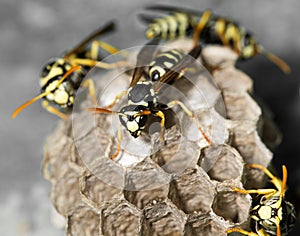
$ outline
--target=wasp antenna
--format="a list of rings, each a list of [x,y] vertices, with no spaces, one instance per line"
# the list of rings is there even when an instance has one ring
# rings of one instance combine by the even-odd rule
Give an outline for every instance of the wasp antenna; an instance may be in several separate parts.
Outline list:
[[[12,117],[13,120],[22,110],[38,100],[46,96],[52,92],[50,91],[47,92],[41,93],[41,94],[26,102],[17,108],[13,113],[11,117]]]
[[[62,77],[58,82],[56,86],[56,88],[60,86],[67,77],[75,71],[78,70],[80,70],[82,67],[78,65],[79,66],[75,66],[68,70]]]
[[[199,44],[195,46],[189,53],[190,56],[194,58],[198,58],[202,51],[202,47],[203,48],[201,44]]]
[[[261,51],[260,49],[260,53],[270,60],[272,62],[278,66],[285,74],[289,74],[291,71],[291,69],[289,65],[280,58],[274,54],[264,50],[263,48]]]
[[[283,198],[285,192],[287,179],[287,169],[285,165],[283,165],[282,168],[283,175],[282,180],[282,184],[281,188],[280,197]]]
[[[99,113],[112,114],[118,114],[118,112],[112,111],[107,109],[95,107],[91,107],[93,108],[87,108],[87,110],[95,113]]]
[[[53,91],[47,91],[43,93],[26,102],[17,108],[13,113],[11,117],[12,117],[13,120],[22,110],[38,100],[46,96],[52,92]],[[59,87],[68,76],[75,71],[81,69],[81,66],[75,66],[73,67],[65,73],[62,77],[58,82],[56,87]]]

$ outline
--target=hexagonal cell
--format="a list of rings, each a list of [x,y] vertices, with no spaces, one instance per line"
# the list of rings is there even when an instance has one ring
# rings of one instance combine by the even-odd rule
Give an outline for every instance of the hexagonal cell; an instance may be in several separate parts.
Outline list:
[[[152,155],[151,154],[151,159],[160,165],[163,171],[170,174],[175,174],[177,175],[183,172],[186,168],[195,166],[200,155],[200,149],[197,143],[192,141],[187,140],[184,136],[181,136],[180,131],[177,126],[174,126],[166,131],[165,140],[165,145],[161,146],[159,150]],[[154,135],[152,141],[153,145],[157,145],[159,142],[159,137],[157,134],[156,138]]]
[[[196,236],[194,235],[201,236],[216,235],[220,236],[224,235],[225,236],[227,235],[226,230],[228,226],[227,227],[228,224],[223,220],[212,212],[209,212],[204,214],[203,213],[199,213],[191,215],[190,214],[188,218],[185,226],[184,233],[185,236]]]
[[[214,186],[210,180],[207,174],[203,169],[196,166],[196,168],[192,168],[186,169],[182,175],[175,177],[170,184],[169,197],[175,205],[186,213],[192,213],[196,211],[205,212],[210,212],[211,206],[215,193]]]
[[[228,145],[224,145],[210,146],[204,149],[202,153],[201,152],[201,157],[200,166],[207,172],[211,179],[222,182],[226,180],[241,179],[243,171],[243,160],[237,150]]]
[[[107,236],[114,235],[123,235],[134,236],[138,235],[140,227],[140,222],[142,213],[134,206],[125,200],[117,200],[107,204],[102,211],[101,216],[101,228],[102,234]]]
[[[77,173],[69,171],[69,172],[64,175],[61,179],[54,184],[53,185],[51,191],[51,197],[53,204],[59,214],[66,216],[82,203],[82,198],[79,192],[79,188],[78,179]]]
[[[223,98],[226,105],[226,107],[227,117],[232,120],[249,120],[258,121],[259,117],[262,113],[261,110],[257,104],[250,96],[247,92],[234,91],[230,91],[224,90],[223,93]]]
[[[230,121],[231,130],[233,134],[232,146],[237,148],[237,149],[244,159],[245,163],[255,163],[260,164],[267,167],[272,158],[272,154],[262,142],[256,131],[256,122],[250,121],[244,121]]]
[[[226,183],[221,183],[217,185],[217,193],[212,204],[212,208],[216,215],[221,216],[225,219],[230,221],[234,223],[241,223],[247,220],[249,214],[249,210],[251,206],[251,200],[248,195],[241,194],[236,192],[232,190],[237,184],[233,182],[228,182]]]
[[[68,162],[68,156],[71,149],[72,144],[72,140],[63,132],[67,132],[68,123],[64,122],[60,122],[58,126],[52,134],[48,137],[44,147],[44,154],[42,170],[44,177],[48,180],[52,182],[56,182],[58,180],[67,173],[70,169]]]
[[[238,56],[234,51],[227,47],[220,45],[207,45],[203,48],[201,56],[205,64],[213,68],[224,69],[222,68],[234,67],[235,63],[238,58]]]
[[[253,80],[247,75],[243,72],[233,67],[226,67],[228,68],[223,68],[220,70],[216,70],[212,73],[215,80],[221,90],[225,90],[240,91],[251,93],[253,89]]]
[[[80,206],[74,210],[70,215],[69,214],[67,220],[68,218],[66,233],[67,236],[86,235],[95,236],[99,236],[100,234],[99,232],[100,216],[93,211],[90,207],[86,206]]]
[[[97,207],[103,203],[103,202],[108,201],[114,198],[119,198],[123,196],[122,191],[123,190],[114,187],[100,180],[98,177],[91,173],[87,170],[85,170],[82,174],[79,180],[79,184],[80,192],[85,199],[89,205],[93,205]]]
[[[125,185],[124,189],[126,190],[133,191],[138,191],[151,190],[159,188],[166,185],[170,182],[171,176],[163,171],[157,164],[148,157],[142,161],[133,166],[127,167],[125,171],[126,171],[125,180]]]
[[[185,214],[177,209],[177,207],[168,200],[164,202],[158,202],[157,204],[149,205],[145,208],[143,212],[143,216],[141,224],[141,235],[145,236],[172,235],[183,235],[184,226],[186,219]]]
[[[126,200],[133,204],[140,209],[142,209],[149,204],[150,204],[154,202],[163,201],[167,199],[169,190],[169,185],[164,185],[162,187],[150,190],[138,191],[124,191],[124,195]]]

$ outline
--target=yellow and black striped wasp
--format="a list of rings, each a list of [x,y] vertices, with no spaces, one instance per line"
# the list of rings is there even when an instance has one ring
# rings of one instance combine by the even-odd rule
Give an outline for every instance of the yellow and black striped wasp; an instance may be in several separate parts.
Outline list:
[[[128,90],[120,93],[110,105],[104,108],[90,108],[87,110],[97,113],[117,114],[121,123],[133,137],[138,138],[146,127],[149,115],[160,118],[160,141],[164,143],[164,132],[166,119],[164,112],[177,105],[190,117],[194,118],[193,114],[180,100],[173,100],[167,103],[167,104],[159,102],[159,98],[166,84],[171,85],[178,79],[182,77],[183,72],[200,54],[202,49],[201,45],[195,46],[187,55],[182,52],[178,53],[179,50],[171,50],[157,55],[157,57],[153,58],[159,41],[158,39],[153,39],[142,48],[138,54],[137,59],[137,63],[135,67],[130,85]],[[120,98],[127,94],[128,104],[122,108],[119,112],[108,110],[113,107]],[[118,132],[118,147],[116,153],[110,158],[114,159],[120,154],[120,145],[122,137],[121,125]],[[209,145],[211,142],[210,140],[206,135],[200,126],[197,124],[199,130]]]
[[[251,168],[256,168],[262,170],[270,179],[272,183],[276,188],[265,189],[243,190],[245,189],[234,188],[234,192],[235,191],[242,194],[257,194],[261,196],[258,199],[258,203],[254,203],[254,204],[250,212],[252,227],[254,232],[250,232],[243,229],[237,228],[228,229],[226,233],[239,232],[245,235],[254,236],[267,236],[271,235],[282,236],[288,235],[288,232],[291,231],[294,226],[296,219],[296,215],[294,207],[291,203],[285,200],[286,185],[287,179],[287,170],[285,166],[282,166],[283,176],[281,180],[276,177],[266,168],[258,164],[249,164],[245,166]]]
[[[145,8],[148,10],[156,10],[168,12],[169,14],[163,17],[155,17],[144,14],[140,14],[140,18],[148,24],[148,27],[146,31],[146,37],[151,38],[158,37],[167,40],[172,40],[187,37],[193,37],[194,45],[201,43],[204,45],[210,45],[214,44],[227,46],[236,52],[241,60],[244,60],[252,58],[258,54],[262,54],[279,67],[284,73],[290,73],[290,67],[281,59],[275,55],[265,50],[263,46],[259,44],[253,35],[247,30],[236,22],[228,18],[213,14],[211,10],[199,11],[192,10],[163,5],[151,6]]]
[[[57,58],[52,58],[44,67],[41,72],[40,78],[41,94],[28,101],[16,109],[12,115],[13,119],[25,108],[36,101],[42,98],[44,99],[42,104],[45,109],[63,119],[67,118],[66,112],[67,112],[73,107],[75,94],[87,74],[94,66],[105,69],[115,68],[124,64],[122,61],[109,64],[101,61],[101,57],[99,53],[100,48],[111,54],[119,52],[118,49],[102,41],[97,40],[98,37],[115,29],[115,23],[112,20],[101,27],[96,31],[82,41],[76,46],[62,55],[64,56]],[[93,100],[95,101],[94,85],[92,80],[86,79],[83,84],[83,86],[88,87]],[[58,106],[58,110],[54,105]]]

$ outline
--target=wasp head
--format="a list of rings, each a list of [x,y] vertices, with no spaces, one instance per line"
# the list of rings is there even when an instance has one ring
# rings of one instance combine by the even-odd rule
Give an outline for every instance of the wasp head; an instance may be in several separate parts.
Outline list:
[[[56,104],[63,108],[72,107],[74,100],[74,95],[76,88],[74,81],[80,76],[81,76],[80,72],[75,71],[68,76],[64,81],[60,81],[67,72],[72,69],[72,66],[62,58],[54,58],[49,61],[44,67],[41,72],[41,77],[40,81],[41,87],[41,93],[48,92],[47,96],[43,98],[49,101]]]
[[[259,53],[259,47],[260,47],[255,38],[249,33],[245,33],[245,35],[242,42],[243,42],[241,54],[241,58],[243,59],[247,59],[251,58],[255,56]]]
[[[121,123],[130,133],[134,138],[137,138],[141,133],[144,129],[147,121],[147,115],[140,114],[147,109],[147,107],[139,105],[129,105],[124,107],[120,110],[119,117]]]

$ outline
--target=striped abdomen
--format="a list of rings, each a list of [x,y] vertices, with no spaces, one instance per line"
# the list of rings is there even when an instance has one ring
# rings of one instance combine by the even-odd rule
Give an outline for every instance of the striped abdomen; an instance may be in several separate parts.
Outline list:
[[[185,13],[176,12],[172,13],[172,14],[162,18],[155,19],[155,21],[149,25],[147,30],[146,33],[146,37],[149,38],[153,38],[158,37],[162,39],[171,40],[182,38],[189,36],[190,36],[193,30],[192,24],[192,19],[190,15]]]
[[[172,50],[166,51],[159,54],[157,56],[150,64],[149,69],[149,76],[151,81],[158,81],[167,71],[181,60],[185,54],[184,53],[184,52],[178,49],[174,49]]]

